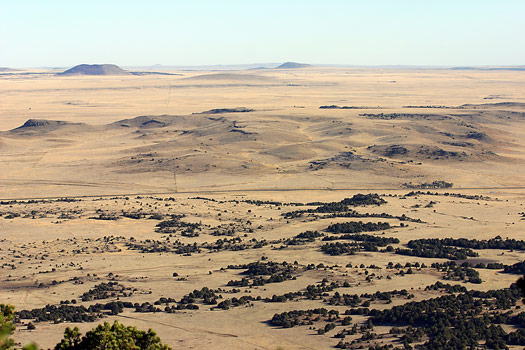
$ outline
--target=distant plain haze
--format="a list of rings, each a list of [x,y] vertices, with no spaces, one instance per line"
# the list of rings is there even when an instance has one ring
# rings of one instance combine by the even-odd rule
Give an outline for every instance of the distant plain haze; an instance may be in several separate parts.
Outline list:
[[[468,0],[461,1],[389,0],[351,1],[347,0],[303,1],[270,0],[260,1],[151,0],[147,1],[96,0],[86,1],[48,0],[0,0],[0,67],[69,67],[82,63],[112,63],[121,66],[150,66],[154,64],[180,66],[294,61],[315,64],[453,66],[500,65],[525,65],[525,20],[525,0],[476,1]]]

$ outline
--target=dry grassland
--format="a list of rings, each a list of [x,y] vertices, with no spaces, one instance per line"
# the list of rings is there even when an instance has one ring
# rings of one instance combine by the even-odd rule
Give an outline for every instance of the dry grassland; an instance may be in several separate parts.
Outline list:
[[[497,268],[472,267],[483,283],[474,283],[464,276],[445,280],[447,273],[430,265],[448,262],[451,258],[402,255],[410,240],[429,238],[508,239],[525,240],[525,128],[525,72],[501,71],[422,70],[308,68],[284,70],[267,69],[236,72],[180,72],[176,75],[61,77],[48,74],[0,75],[0,302],[15,304],[17,312],[53,305],[86,306],[114,301],[138,303],[113,316],[108,309],[90,313],[104,317],[88,323],[20,319],[16,337],[21,342],[37,341],[44,349],[58,343],[66,326],[76,325],[84,332],[104,320],[116,320],[143,328],[153,327],[164,341],[175,348],[286,349],[331,349],[342,340],[333,337],[344,329],[366,325],[368,316],[353,315],[349,326],[341,323],[350,306],[329,302],[336,294],[362,294],[406,289],[409,296],[392,294],[391,302],[363,297],[359,304],[378,310],[448,294],[443,290],[424,290],[439,281],[482,291],[506,288],[520,276]],[[331,256],[322,246],[332,243],[360,243],[328,231],[328,225],[353,221],[387,222],[390,227],[364,232],[366,239],[397,238],[395,242]],[[317,308],[340,311],[340,318],[312,320],[311,324],[283,328],[269,322],[276,313]],[[466,260],[473,265],[495,263],[511,266],[525,259],[524,249],[477,249]],[[386,203],[348,203],[347,207],[323,210],[321,206],[360,194],[378,194]],[[124,290],[97,300],[82,300],[82,295],[101,283],[117,282]],[[399,337],[389,334],[391,326],[375,326],[376,339],[361,340],[355,345],[402,344]],[[333,281],[338,285],[313,297],[297,296],[284,302],[271,302],[273,296],[306,291],[307,285],[329,286]],[[204,287],[214,290],[216,303],[197,298],[188,304],[180,301],[186,294]],[[419,185],[436,181],[451,183],[453,188],[421,189],[422,193],[406,195]],[[248,264],[257,262],[276,271],[249,275]],[[305,231],[319,231],[319,238],[292,240]],[[360,338],[369,330],[363,329],[344,338],[345,343]],[[219,302],[248,297],[224,310]],[[161,311],[136,312],[147,302]],[[318,330],[333,321],[336,327],[319,336]],[[332,105],[354,107],[345,109],[319,108]],[[162,297],[175,301],[153,304]],[[247,278],[244,285],[227,284]],[[30,320],[37,329],[26,330]],[[256,283],[274,276],[278,280]],[[503,325],[508,333],[516,326]]]

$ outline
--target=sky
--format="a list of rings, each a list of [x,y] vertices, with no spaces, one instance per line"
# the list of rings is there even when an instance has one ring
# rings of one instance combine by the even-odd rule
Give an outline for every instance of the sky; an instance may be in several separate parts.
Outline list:
[[[180,66],[226,64],[243,64],[292,61],[315,64],[450,66],[525,65],[525,0],[431,0],[325,0],[321,1],[267,0],[149,0],[145,1],[95,0],[84,1],[68,0],[0,0],[0,67],[68,67],[83,63],[112,63],[121,66],[147,66],[155,64]]]

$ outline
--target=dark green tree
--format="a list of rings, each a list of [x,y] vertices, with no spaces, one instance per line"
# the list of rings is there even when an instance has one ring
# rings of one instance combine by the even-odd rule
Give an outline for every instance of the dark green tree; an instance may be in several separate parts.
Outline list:
[[[110,350],[172,350],[169,346],[162,344],[160,339],[153,330],[143,331],[131,326],[126,326],[116,321],[111,325],[107,322],[99,325],[94,329],[82,336],[77,327],[73,329],[67,327],[64,333],[64,338],[55,346],[55,350],[97,350],[101,349]]]
[[[518,287],[520,288],[524,297],[525,297],[525,279],[525,274],[524,276],[520,278],[517,282]],[[523,301],[525,302],[525,298],[524,299]]]

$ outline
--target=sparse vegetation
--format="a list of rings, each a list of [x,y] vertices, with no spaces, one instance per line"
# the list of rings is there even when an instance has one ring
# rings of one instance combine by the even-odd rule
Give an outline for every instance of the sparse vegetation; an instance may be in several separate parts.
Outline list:
[[[328,226],[327,231],[337,234],[342,233],[354,233],[367,232],[387,230],[391,228],[390,224],[386,222],[380,222],[376,223],[372,222],[364,223],[361,221],[357,222],[353,221],[351,222],[339,223]]]
[[[453,183],[448,182],[440,180],[438,181],[433,181],[432,183],[428,183],[414,184],[410,182],[409,183],[405,183],[402,185],[404,188],[417,189],[438,189],[449,188],[453,187]]]
[[[84,301],[98,300],[112,298],[132,296],[133,290],[122,285],[117,282],[109,282],[107,283],[102,283],[94,286],[94,287],[80,296],[81,300]]]
[[[407,326],[421,328],[429,338],[424,345],[426,349],[461,348],[479,346],[479,341],[483,341],[493,348],[506,348],[506,344],[524,345],[521,331],[507,333],[496,323],[505,323],[505,320],[497,320],[497,316],[514,306],[519,297],[519,291],[515,285],[510,288],[485,292],[473,291],[463,292],[457,295],[449,295],[418,302],[412,302],[385,310],[373,310],[369,313],[371,322],[375,325]],[[485,307],[500,311],[492,316],[482,317]]]
[[[410,240],[407,245],[409,249],[397,248],[395,252],[398,254],[405,255],[429,258],[442,258],[456,260],[461,260],[466,259],[469,257],[476,257],[479,255],[470,248],[459,248],[452,246],[448,246],[438,239],[434,240],[421,240]]]

